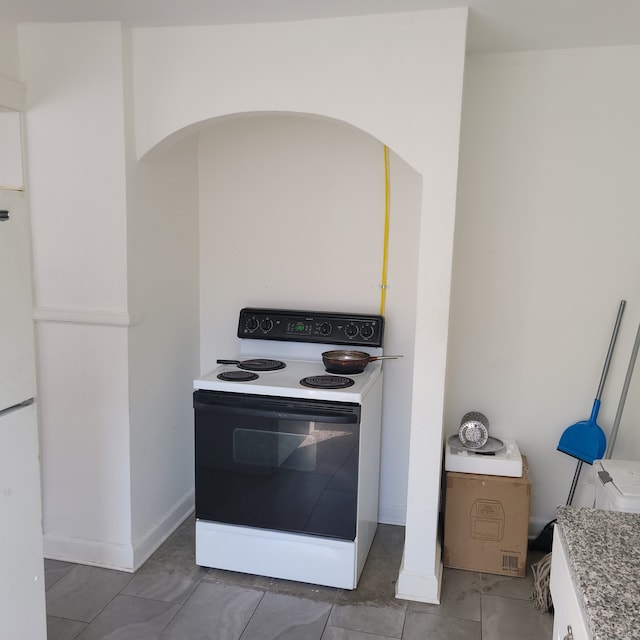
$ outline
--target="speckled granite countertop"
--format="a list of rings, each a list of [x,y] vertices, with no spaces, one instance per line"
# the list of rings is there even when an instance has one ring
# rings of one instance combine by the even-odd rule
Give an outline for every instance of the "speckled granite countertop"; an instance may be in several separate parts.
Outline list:
[[[640,514],[604,511],[589,508],[564,506],[558,509],[557,523],[567,551],[568,560],[576,588],[587,618],[587,624],[595,640],[631,640],[640,639]]]

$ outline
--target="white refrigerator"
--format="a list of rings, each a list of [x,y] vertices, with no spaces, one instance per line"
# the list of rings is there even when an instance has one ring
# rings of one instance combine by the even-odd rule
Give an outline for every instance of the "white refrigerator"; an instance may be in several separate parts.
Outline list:
[[[46,621],[38,430],[35,397],[35,362],[29,226],[24,192],[0,189],[0,638],[10,640],[46,640]]]

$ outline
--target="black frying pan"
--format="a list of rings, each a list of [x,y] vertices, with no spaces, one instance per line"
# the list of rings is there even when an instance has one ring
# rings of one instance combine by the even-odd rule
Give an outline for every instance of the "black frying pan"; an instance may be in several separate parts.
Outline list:
[[[322,357],[323,363],[327,372],[338,374],[353,374],[363,372],[369,362],[385,359],[396,359],[403,356],[371,356],[365,352],[350,350],[334,350],[321,353]]]

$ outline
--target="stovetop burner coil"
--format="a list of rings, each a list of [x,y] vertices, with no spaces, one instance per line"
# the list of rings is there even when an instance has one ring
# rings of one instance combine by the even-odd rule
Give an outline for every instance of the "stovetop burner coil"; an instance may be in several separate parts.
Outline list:
[[[348,388],[354,384],[354,380],[345,376],[327,375],[318,375],[306,377],[300,380],[300,385],[311,388],[334,389]]]
[[[280,360],[256,358],[257,359],[250,359],[242,361],[237,364],[238,368],[250,371],[270,371],[279,370],[285,368],[286,364]]]
[[[246,382],[255,380],[259,378],[257,374],[250,371],[236,370],[232,370],[217,374],[218,379],[225,381]]]

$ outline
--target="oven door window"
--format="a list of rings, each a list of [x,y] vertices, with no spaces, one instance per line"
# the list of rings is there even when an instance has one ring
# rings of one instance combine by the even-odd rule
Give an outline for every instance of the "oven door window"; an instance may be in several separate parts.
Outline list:
[[[231,524],[354,540],[356,529],[360,406],[354,404],[290,399],[201,391],[194,393],[196,464],[196,516],[201,519]]]
[[[313,473],[317,467],[317,445],[318,441],[315,434],[316,424],[310,423],[310,434],[287,433],[282,431],[276,432],[242,428],[233,431],[233,460],[234,464],[252,467],[261,467],[272,473],[274,468],[302,471]]]

